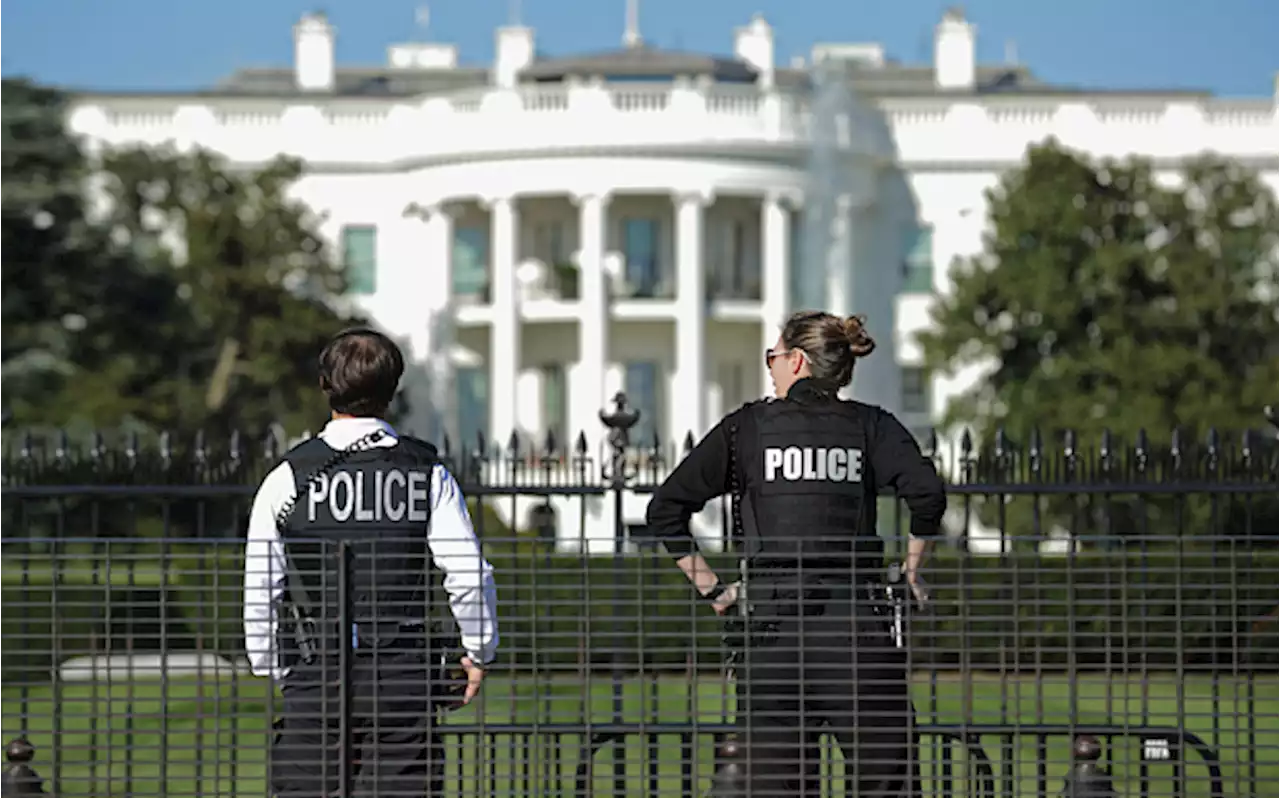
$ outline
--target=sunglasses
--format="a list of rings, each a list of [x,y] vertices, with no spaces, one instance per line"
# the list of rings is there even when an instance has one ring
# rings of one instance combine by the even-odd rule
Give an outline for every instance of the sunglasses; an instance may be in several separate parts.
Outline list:
[[[787,349],[781,350],[767,349],[765,352],[765,363],[767,368],[771,367],[773,362],[776,358],[790,354],[793,352],[800,352],[802,359],[806,362],[810,362],[810,358],[806,351],[801,349]]]

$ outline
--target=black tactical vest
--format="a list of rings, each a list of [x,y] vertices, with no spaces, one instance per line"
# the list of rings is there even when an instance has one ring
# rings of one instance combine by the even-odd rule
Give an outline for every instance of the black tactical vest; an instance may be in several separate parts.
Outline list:
[[[357,649],[372,646],[379,637],[395,637],[404,627],[430,624],[433,565],[427,537],[433,499],[431,495],[432,471],[438,461],[435,447],[414,438],[400,437],[394,446],[375,446],[363,451],[339,452],[319,438],[309,439],[285,455],[296,477],[297,501],[281,531],[285,555],[293,566],[288,576],[300,579],[310,600],[317,605],[310,610],[325,630],[323,647],[335,645],[339,612],[338,580],[340,563],[339,544],[346,540],[352,557],[351,597]],[[281,650],[287,666],[295,649],[291,640],[281,640]],[[293,601],[297,593],[286,589],[285,601]]]
[[[876,489],[869,462],[871,409],[856,402],[845,402],[800,385],[788,398],[747,406],[734,426],[738,427],[736,446],[742,527],[748,571],[753,577],[777,577],[835,581],[846,584],[878,578],[883,570],[884,543],[876,534]]]

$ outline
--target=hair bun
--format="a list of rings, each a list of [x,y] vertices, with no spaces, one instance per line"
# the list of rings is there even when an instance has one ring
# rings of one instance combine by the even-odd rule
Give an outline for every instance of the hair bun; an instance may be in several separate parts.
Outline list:
[[[860,315],[853,315],[846,318],[843,323],[843,328],[851,353],[856,357],[863,357],[872,353],[876,346],[875,342],[867,333],[865,327],[865,317]]]

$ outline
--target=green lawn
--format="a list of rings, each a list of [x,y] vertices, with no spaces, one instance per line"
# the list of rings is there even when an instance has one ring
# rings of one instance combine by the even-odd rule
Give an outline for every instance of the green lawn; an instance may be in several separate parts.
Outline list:
[[[59,796],[168,796],[264,796],[265,759],[272,706],[269,686],[260,679],[240,679],[64,685],[56,697],[50,687],[31,688],[27,699],[30,739],[37,747],[37,769],[49,782],[56,775]],[[1179,682],[1167,675],[1127,679],[1081,678],[1073,693],[1063,676],[1003,682],[991,676],[965,680],[952,675],[919,677],[915,689],[920,723],[1118,724],[1180,726],[1197,734],[1220,752],[1227,796],[1277,795],[1277,684],[1274,677],[1260,676],[1253,681],[1196,679]],[[528,742],[501,736],[488,748],[471,739],[452,739],[449,796],[571,796],[581,738],[570,735],[555,740],[546,735]],[[495,675],[486,685],[482,706],[452,714],[450,723],[474,724],[482,714],[487,723],[607,723],[613,719],[613,694],[607,674],[586,684],[568,679],[503,679]],[[694,686],[679,678],[628,681],[622,698],[622,722],[690,720],[693,695],[699,722],[718,723],[733,706],[721,682],[710,676]],[[682,796],[680,737],[660,735],[649,744],[638,736],[625,745],[627,795],[649,795],[648,744],[654,751],[660,795]],[[980,740],[995,770],[997,795],[1036,796],[1037,746],[1033,736],[1021,736],[1011,745],[995,737]],[[1139,795],[1139,736],[1115,747],[1110,757],[1121,793]],[[1044,752],[1050,794],[1056,794],[1067,766],[1068,739],[1051,737]],[[22,730],[22,690],[8,685],[3,688],[3,730],[6,741]],[[921,748],[928,795],[945,795],[937,778],[944,747],[927,737]],[[612,795],[613,755],[598,753],[593,781],[597,795]],[[704,792],[713,764],[711,739],[703,739],[695,750],[694,767]],[[1149,796],[1172,795],[1172,765],[1151,766]],[[1185,796],[1208,796],[1205,769],[1190,755]],[[966,757],[957,749],[953,758],[954,795],[978,795],[966,781]],[[1014,793],[1002,789],[1006,762],[1010,762]]]

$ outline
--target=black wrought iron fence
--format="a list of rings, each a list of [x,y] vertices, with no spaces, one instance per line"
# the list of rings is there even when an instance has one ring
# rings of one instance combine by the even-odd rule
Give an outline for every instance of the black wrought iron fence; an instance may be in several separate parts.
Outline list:
[[[1277,781],[1277,451],[1273,434],[1219,435],[1083,442],[1066,432],[976,443],[966,435],[952,447],[928,444],[951,486],[950,541],[927,566],[934,602],[907,625],[924,794],[943,796],[1055,795],[1071,768],[1096,756],[1125,795],[1245,796],[1275,794]],[[207,442],[76,441],[6,434],[3,482],[3,723],[13,782],[28,758],[49,792],[61,796],[265,796],[272,722],[281,708],[277,685],[246,672],[243,627],[244,531],[252,494],[280,447]],[[647,542],[641,521],[646,496],[682,453],[635,445],[625,437],[625,412],[603,416],[612,433],[601,453],[590,452],[582,437],[564,453],[555,442],[446,451],[498,579],[503,643],[499,663],[475,705],[447,714],[443,728],[444,791],[448,796],[705,795],[735,714],[732,685],[725,679],[721,622],[693,596],[667,555]],[[728,568],[735,555],[721,503],[696,521],[717,566]],[[885,497],[883,537],[895,559],[908,518],[892,497]],[[844,795],[837,749],[824,748],[829,795]]]

